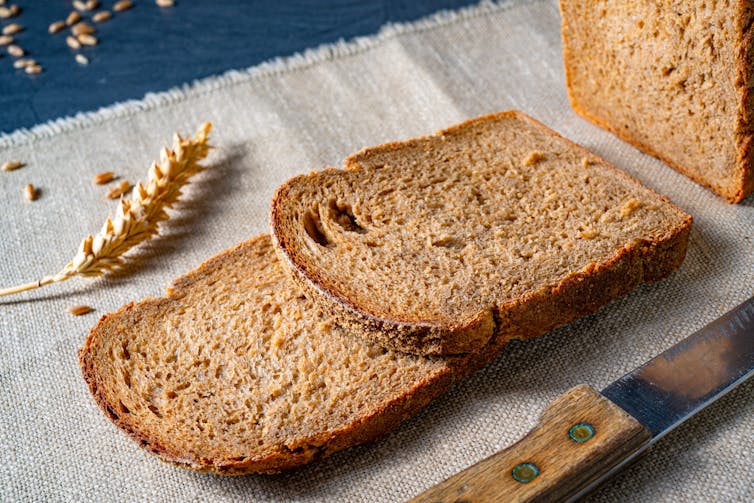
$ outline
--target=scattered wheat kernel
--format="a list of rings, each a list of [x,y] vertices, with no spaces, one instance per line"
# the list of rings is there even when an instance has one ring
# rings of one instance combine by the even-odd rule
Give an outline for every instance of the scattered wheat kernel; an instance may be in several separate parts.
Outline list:
[[[113,172],[109,171],[97,174],[92,181],[93,184],[102,185],[108,183],[113,180],[115,176]]]
[[[96,31],[94,27],[83,21],[81,21],[73,26],[71,29],[71,33],[75,36],[78,36],[84,34],[92,34]]]
[[[107,21],[111,19],[112,15],[110,11],[105,10],[95,14],[91,19],[95,22],[103,22]]]
[[[80,21],[81,17],[77,11],[72,11],[67,17],[65,21],[66,25],[71,26]]]
[[[82,54],[81,55],[80,53],[75,55],[75,61],[80,64],[83,65],[87,65],[89,62],[88,58]]]
[[[114,4],[113,9],[115,12],[119,12],[127,10],[133,7],[133,4],[131,0],[120,0]]]
[[[67,311],[71,314],[77,316],[83,315],[93,311],[94,310],[92,307],[85,305],[75,305],[68,308]]]
[[[27,201],[33,201],[37,199],[38,193],[36,188],[31,184],[27,184],[24,189],[24,194]]]
[[[156,4],[160,7],[170,7],[174,6],[174,1],[172,0],[156,0]]]
[[[12,5],[8,7],[0,7],[0,18],[5,19],[11,18],[17,16],[20,12],[20,8],[16,5]]]
[[[97,38],[90,34],[84,33],[82,34],[77,37],[78,41],[83,45],[88,46],[93,46],[97,44],[98,42]]]
[[[23,26],[17,23],[12,23],[10,24],[5,26],[2,30],[3,35],[13,35],[18,33],[24,30]]]
[[[70,35],[66,37],[66,44],[72,49],[78,49],[82,46],[81,45],[78,40],[74,37]]]
[[[6,35],[0,35],[0,46],[3,46],[8,45],[13,43],[14,39],[12,36]]]
[[[14,57],[20,57],[24,56],[25,52],[20,46],[14,44],[7,46],[7,50],[10,55]]]
[[[32,64],[34,65],[27,65],[25,68],[25,72],[28,74],[38,74],[42,72],[43,71],[43,67],[42,66],[37,64]]]
[[[86,11],[88,10],[86,4],[81,0],[74,0],[73,3],[73,7],[78,11]]]
[[[36,64],[36,61],[33,59],[27,58],[23,58],[15,61],[13,65],[15,69],[25,68]]]
[[[122,180],[118,186],[111,189],[106,195],[107,198],[114,199],[119,198],[130,190],[131,184],[126,180]]]
[[[50,34],[54,34],[64,29],[66,25],[65,21],[57,21],[52,23],[48,26],[48,31]]]
[[[100,5],[98,0],[87,0],[86,5],[87,9],[90,10],[94,10],[98,8],[99,6]]]
[[[4,163],[3,163],[1,167],[0,168],[4,171],[12,171],[20,168],[26,165],[24,163],[20,161],[8,161]]]

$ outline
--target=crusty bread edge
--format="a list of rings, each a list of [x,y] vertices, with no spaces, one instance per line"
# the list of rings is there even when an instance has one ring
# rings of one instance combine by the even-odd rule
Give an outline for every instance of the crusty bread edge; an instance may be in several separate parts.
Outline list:
[[[642,282],[660,279],[679,267],[684,259],[692,218],[687,214],[683,224],[654,243],[644,242],[625,248],[603,264],[591,264],[589,273],[575,272],[559,282],[493,309],[479,312],[460,323],[451,325],[409,322],[371,313],[356,300],[348,299],[338,294],[306,260],[301,259],[288,241],[285,230],[278,226],[281,201],[286,197],[287,188],[301,178],[313,176],[315,172],[290,179],[276,190],[271,205],[270,227],[277,252],[296,283],[316,305],[351,333],[387,348],[405,352],[431,355],[475,352],[496,334],[505,333],[505,339],[534,337],[590,312],[633,289]],[[365,148],[347,158],[344,165],[350,170],[360,169],[354,158],[375,149],[400,149],[405,143],[453,133],[473,122],[510,115],[523,119],[557,137],[595,163],[647,191],[682,214],[681,210],[665,197],[644,186],[636,179],[522,112],[512,110],[470,119],[432,135]],[[627,263],[632,265],[633,277],[626,278],[610,273],[613,267],[623,268]],[[590,310],[586,311],[582,308],[584,291],[597,291],[599,298],[589,302]],[[534,320],[525,313],[531,308],[531,313],[547,313],[551,318]],[[525,329],[515,321],[527,318],[532,323]],[[642,271],[646,270],[650,274],[636,273],[636,259],[640,259]],[[547,306],[558,306],[559,312]],[[523,330],[514,330],[515,325]]]
[[[115,318],[145,303],[158,302],[175,299],[181,297],[181,289],[190,287],[192,277],[203,273],[222,264],[225,256],[237,248],[264,237],[258,236],[224,251],[203,262],[196,268],[176,279],[164,298],[147,298],[137,303],[132,302],[122,307],[116,312],[103,315],[90,332],[83,347],[79,351],[79,362],[84,379],[97,405],[116,426],[125,432],[143,448],[168,463],[197,471],[227,475],[240,475],[252,473],[276,473],[298,467],[346,448],[375,440],[393,430],[402,422],[416,414],[434,399],[444,393],[454,382],[478,369],[500,353],[504,345],[501,341],[491,341],[484,351],[467,357],[447,358],[448,365],[446,369],[416,383],[411,389],[356,421],[339,429],[300,439],[290,445],[281,445],[263,457],[249,457],[242,459],[216,459],[200,458],[190,454],[175,451],[160,442],[160,438],[131,421],[129,416],[118,412],[118,406],[109,399],[105,391],[104,377],[99,374],[91,350],[105,333],[98,329],[110,318]]]
[[[736,84],[740,87],[741,99],[737,116],[738,154],[738,162],[741,173],[741,187],[739,191],[730,201],[736,203],[741,201],[754,191],[754,132],[754,94],[750,87],[754,82],[754,7],[751,0],[738,0],[742,14],[740,20],[739,31],[741,35],[741,44],[738,56],[738,72]]]
[[[750,119],[754,121],[754,111],[748,104],[754,104],[754,97],[747,85],[740,82],[748,83],[752,78],[752,70],[746,63],[747,59],[754,61],[754,46],[750,25],[748,33],[743,33],[742,25],[743,43],[738,58],[738,73],[744,79],[738,79],[741,98],[736,120],[737,166],[740,178],[736,186],[728,191],[719,189],[692,171],[668,157],[662,155],[631,133],[615,126],[607,121],[590,113],[587,106],[582,106],[576,95],[571,61],[579,56],[572,54],[567,38],[566,19],[563,10],[563,0],[559,0],[564,69],[567,92],[572,109],[583,118],[606,130],[645,153],[662,161],[673,169],[731,203],[738,203],[754,191],[754,150],[752,133],[742,131],[744,124],[748,125]],[[738,0],[743,8],[747,4],[747,0]]]

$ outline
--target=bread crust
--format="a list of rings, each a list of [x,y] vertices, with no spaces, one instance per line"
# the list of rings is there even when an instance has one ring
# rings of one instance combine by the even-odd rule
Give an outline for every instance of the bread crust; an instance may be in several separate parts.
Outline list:
[[[200,456],[171,449],[164,440],[172,432],[158,431],[136,420],[129,414],[122,411],[117,403],[118,395],[108,388],[109,379],[104,368],[97,360],[97,348],[105,337],[111,336],[112,326],[126,314],[136,312],[148,315],[149,309],[159,303],[179,299],[184,289],[191,287],[192,279],[219,267],[233,267],[226,259],[236,248],[251,245],[269,237],[259,236],[226,251],[204,262],[197,268],[176,280],[166,296],[160,299],[148,298],[138,303],[132,302],[122,307],[116,312],[103,315],[90,332],[83,347],[79,351],[79,361],[83,376],[97,405],[116,426],[125,432],[143,448],[151,452],[167,463],[197,471],[228,475],[239,475],[251,473],[276,473],[297,467],[355,445],[373,441],[394,429],[402,422],[416,414],[432,400],[442,394],[456,381],[481,367],[497,355],[504,348],[504,343],[497,340],[490,341],[483,352],[462,357],[447,358],[443,369],[422,379],[393,399],[376,405],[356,420],[335,430],[320,432],[267,448],[265,455],[223,458]]]
[[[707,179],[668,156],[660,154],[652,147],[631,132],[589,112],[588,107],[579,102],[575,88],[577,80],[573,74],[574,68],[570,63],[580,56],[572,52],[567,36],[567,26],[568,20],[563,5],[566,0],[559,0],[561,16],[561,31],[563,42],[563,55],[566,86],[571,106],[578,115],[604,129],[649,155],[661,160],[673,169],[725,199],[730,203],[739,203],[754,191],[754,150],[752,150],[752,124],[754,120],[754,93],[749,89],[754,80],[754,28],[752,24],[752,0],[738,0],[742,15],[739,19],[739,29],[742,38],[738,53],[736,54],[737,72],[736,84],[740,99],[735,118],[736,128],[736,141],[738,180],[735,186],[726,190],[714,185]]]
[[[678,267],[684,259],[692,218],[687,215],[683,224],[654,242],[635,243],[617,252],[615,256],[602,263],[589,265],[589,271],[574,272],[559,282],[500,306],[474,313],[456,323],[446,324],[411,321],[373,312],[357,299],[351,299],[339,294],[320,272],[303,257],[288,236],[294,231],[285,227],[281,207],[288,196],[288,188],[317,172],[292,178],[277,189],[272,199],[270,224],[272,236],[281,262],[286,265],[292,279],[318,307],[351,333],[390,349],[410,353],[429,355],[450,355],[476,352],[492,339],[502,336],[504,340],[532,338],[591,312],[633,289],[643,282],[661,279]],[[525,120],[555,136],[594,162],[598,162],[616,176],[640,184],[638,180],[619,170],[582,147],[563,137],[540,122],[518,111],[508,111],[471,119],[429,136],[367,148],[347,158],[345,165],[347,170],[359,169],[356,157],[368,154],[372,149],[393,150],[402,148],[405,143],[454,133],[477,121],[509,116]],[[682,212],[665,197],[655,194],[663,202]]]

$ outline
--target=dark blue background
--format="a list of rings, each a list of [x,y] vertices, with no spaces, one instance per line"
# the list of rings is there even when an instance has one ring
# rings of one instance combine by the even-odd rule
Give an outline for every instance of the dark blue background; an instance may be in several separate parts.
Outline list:
[[[122,100],[140,98],[147,92],[165,90],[180,84],[235,68],[244,68],[278,56],[285,56],[317,45],[374,33],[385,23],[410,21],[440,10],[474,4],[479,0],[327,0],[315,1],[293,0],[176,0],[176,7],[161,9],[151,0],[134,0],[135,8],[115,15],[111,21],[96,24],[100,45],[80,51],[91,60],[87,67],[74,62],[74,52],[64,43],[68,30],[51,36],[46,31],[51,22],[65,18],[72,9],[70,1],[50,0],[14,0],[23,10],[19,17],[2,23],[17,22],[27,28],[15,38],[46,70],[40,75],[29,75],[12,67],[13,59],[6,52],[0,59],[0,132],[6,132],[82,111],[89,111]],[[109,9],[116,1],[106,0],[100,9]]]

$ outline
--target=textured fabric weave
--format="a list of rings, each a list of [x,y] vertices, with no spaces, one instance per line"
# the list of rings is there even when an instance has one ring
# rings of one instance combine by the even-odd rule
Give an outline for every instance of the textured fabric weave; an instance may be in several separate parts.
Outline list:
[[[188,133],[206,119],[215,122],[210,168],[195,181],[159,239],[138,249],[124,272],[99,280],[80,279],[0,300],[0,499],[11,501],[131,500],[135,501],[400,501],[514,442],[530,429],[546,403],[579,382],[601,387],[754,294],[754,200],[733,207],[662,164],[576,116],[568,104],[562,67],[558,10],[551,0],[492,4],[384,30],[379,35],[202,82],[186,88],[0,138],[0,160],[21,159],[29,166],[0,176],[0,285],[9,286],[56,272],[71,259],[83,235],[97,230],[114,206],[90,180],[98,172],[112,169],[131,182],[144,177],[148,164],[175,129]],[[96,407],[80,374],[76,353],[97,316],[149,295],[160,295],[172,279],[222,249],[267,230],[268,202],[276,186],[292,175],[338,163],[360,147],[431,132],[473,116],[512,108],[523,110],[670,197],[695,218],[687,259],[679,271],[660,283],[648,285],[588,317],[531,342],[512,344],[499,358],[381,441],[352,449],[288,474],[229,478],[197,474],[163,464],[117,430]],[[748,382],[661,441],[650,452],[590,496],[593,501],[754,501],[754,382]],[[97,313],[74,318],[65,311],[70,304],[92,304]],[[40,200],[27,204],[22,196],[26,182],[41,187]]]

